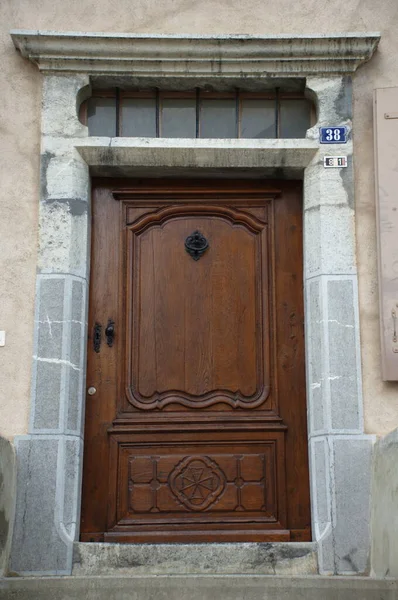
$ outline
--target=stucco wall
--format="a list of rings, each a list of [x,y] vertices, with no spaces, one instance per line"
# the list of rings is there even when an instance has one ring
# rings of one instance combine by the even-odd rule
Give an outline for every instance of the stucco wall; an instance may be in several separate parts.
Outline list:
[[[41,78],[36,68],[17,54],[8,33],[11,28],[152,33],[240,33],[261,34],[284,33],[328,33],[340,31],[381,31],[382,37],[378,52],[369,63],[360,69],[354,79],[354,151],[357,218],[357,236],[366,432],[383,434],[394,428],[398,422],[397,384],[381,382],[380,372],[373,163],[372,110],[373,88],[398,85],[398,40],[395,33],[398,26],[398,6],[395,0],[384,0],[375,9],[373,0],[358,0],[350,3],[340,0],[327,4],[314,0],[304,0],[300,3],[284,0],[277,2],[249,0],[224,0],[220,1],[164,0],[161,4],[155,0],[119,0],[117,4],[102,0],[70,0],[66,4],[58,0],[4,0],[0,4],[0,21],[2,25],[0,87],[3,96],[0,105],[0,131],[2,135],[0,154],[2,192],[0,276],[3,282],[0,288],[0,329],[7,330],[7,345],[0,349],[2,385],[0,389],[0,432],[8,438],[27,431],[32,346],[34,289],[36,257],[39,151],[39,130]]]

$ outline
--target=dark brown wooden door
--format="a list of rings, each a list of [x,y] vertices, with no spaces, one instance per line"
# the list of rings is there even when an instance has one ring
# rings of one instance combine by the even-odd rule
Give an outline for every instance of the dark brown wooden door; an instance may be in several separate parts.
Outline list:
[[[309,486],[306,423],[302,271],[302,207],[300,182],[126,182],[102,180],[94,183],[87,387],[96,388],[96,394],[87,395],[81,536],[82,541],[153,542],[310,540]]]

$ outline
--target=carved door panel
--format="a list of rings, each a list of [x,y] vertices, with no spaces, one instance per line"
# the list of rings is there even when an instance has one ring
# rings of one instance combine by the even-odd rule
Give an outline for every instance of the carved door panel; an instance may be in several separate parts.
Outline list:
[[[94,185],[87,387],[94,387],[97,393],[87,397],[81,540],[86,541],[150,542],[310,540],[303,331],[301,188],[299,181],[274,185],[253,182],[226,184],[183,182],[101,182]]]

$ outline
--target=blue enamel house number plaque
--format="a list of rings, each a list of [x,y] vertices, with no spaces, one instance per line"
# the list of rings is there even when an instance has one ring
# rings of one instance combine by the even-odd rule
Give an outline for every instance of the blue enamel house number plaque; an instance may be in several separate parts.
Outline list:
[[[338,144],[347,143],[347,129],[344,125],[343,127],[319,127],[320,135],[320,143],[329,144]]]

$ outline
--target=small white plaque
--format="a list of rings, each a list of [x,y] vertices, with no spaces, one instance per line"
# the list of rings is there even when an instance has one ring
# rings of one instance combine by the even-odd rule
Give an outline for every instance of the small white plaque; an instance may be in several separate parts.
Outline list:
[[[5,334],[6,332],[4,331],[0,331],[0,347],[5,346]]]
[[[347,167],[347,157],[345,156],[325,156],[324,159],[324,167],[327,168],[338,168]]]

